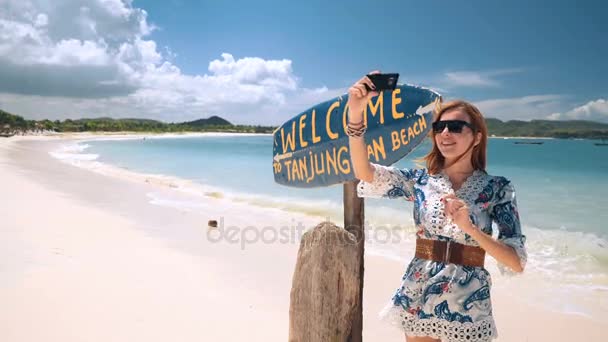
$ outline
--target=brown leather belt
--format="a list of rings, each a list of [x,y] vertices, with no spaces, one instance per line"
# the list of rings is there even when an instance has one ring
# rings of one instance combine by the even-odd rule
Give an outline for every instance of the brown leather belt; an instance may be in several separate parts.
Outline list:
[[[443,241],[427,239],[417,239],[416,244],[416,251],[415,256],[419,258],[436,261],[444,263],[450,263],[460,265],[478,267],[483,267],[485,258],[485,250],[480,247],[470,246],[451,241]]]

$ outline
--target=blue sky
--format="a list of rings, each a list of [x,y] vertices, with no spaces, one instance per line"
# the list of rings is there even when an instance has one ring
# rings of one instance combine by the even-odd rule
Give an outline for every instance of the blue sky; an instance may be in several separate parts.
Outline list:
[[[168,121],[179,121],[217,114],[237,123],[279,124],[314,104],[342,93],[365,72],[374,69],[401,73],[401,81],[437,88],[446,98],[464,98],[477,104],[487,116],[503,119],[588,119],[608,122],[607,21],[608,5],[602,1],[511,1],[507,2],[473,1],[256,1],[112,0],[60,1],[61,5],[50,8],[45,1],[21,0],[33,6],[16,5],[17,0],[6,0],[11,4],[1,17],[0,33],[23,34],[14,27],[29,25],[40,35],[40,45],[34,49],[25,39],[0,40],[0,62],[7,61],[0,69],[0,106],[31,117],[80,117],[84,116],[147,117]],[[17,60],[1,55],[20,45],[30,48]]]
[[[151,35],[162,46],[170,46],[178,55],[175,61],[187,73],[205,73],[208,62],[226,51],[237,56],[258,56],[268,59],[292,59],[294,71],[302,78],[303,87],[327,86],[331,88],[347,86],[363,72],[375,67],[402,73],[404,81],[429,82],[443,73],[460,71],[489,72],[503,70],[514,70],[492,78],[503,87],[473,87],[456,93],[473,98],[524,96],[536,93],[571,93],[578,96],[598,97],[608,93],[608,57],[608,25],[605,17],[608,10],[606,1],[588,1],[575,4],[571,1],[503,1],[501,5],[491,1],[236,1],[193,1],[179,0],[167,1],[137,0],[133,3],[146,9],[152,22],[164,28]]]

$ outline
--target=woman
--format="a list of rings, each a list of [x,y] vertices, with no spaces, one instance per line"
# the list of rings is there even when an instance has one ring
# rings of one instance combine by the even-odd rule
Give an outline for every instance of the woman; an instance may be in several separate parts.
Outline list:
[[[348,129],[350,150],[356,178],[361,180],[357,188],[359,197],[403,198],[414,202],[414,219],[416,227],[416,252],[404,275],[400,286],[381,315],[404,330],[407,342],[438,341],[489,341],[497,336],[491,308],[490,294],[491,280],[490,275],[483,266],[486,253],[496,259],[502,272],[522,272],[526,262],[525,237],[521,232],[513,185],[503,177],[491,176],[486,173],[487,128],[482,115],[476,107],[464,101],[454,101],[443,104],[436,111],[432,126],[432,149],[425,158],[426,169],[399,169],[370,163],[364,139],[363,111],[370,98],[378,94],[369,78],[365,77],[350,87],[348,105],[350,109]],[[492,238],[492,221],[499,227],[498,239]],[[372,89],[367,92],[366,84]]]

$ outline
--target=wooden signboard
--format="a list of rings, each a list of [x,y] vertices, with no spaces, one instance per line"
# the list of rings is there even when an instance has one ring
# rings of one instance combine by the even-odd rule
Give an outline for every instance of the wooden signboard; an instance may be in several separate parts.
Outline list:
[[[274,178],[277,183],[288,186],[304,188],[327,186],[354,180],[354,176],[350,158],[348,137],[345,132],[348,118],[347,95],[343,95],[315,106],[287,121],[274,132],[273,161]],[[440,99],[440,95],[434,91],[429,89],[410,85],[400,85],[393,91],[381,92],[378,96],[371,98],[364,114],[364,120],[368,127],[365,136],[370,162],[386,165],[391,165],[405,156],[421,143],[431,129],[433,110]]]

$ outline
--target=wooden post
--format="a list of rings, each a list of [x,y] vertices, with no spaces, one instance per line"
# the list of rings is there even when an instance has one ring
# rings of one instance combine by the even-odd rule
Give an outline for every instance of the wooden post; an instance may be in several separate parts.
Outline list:
[[[358,198],[356,192],[358,180],[344,183],[344,229],[329,222],[322,222],[302,236],[293,278],[290,296],[289,327],[289,342],[362,342],[363,316],[362,310],[364,269],[363,260],[365,239],[364,234],[363,199]]]
[[[356,237],[357,251],[357,256],[360,264],[359,269],[359,284],[360,288],[358,305],[354,319],[350,335],[347,342],[362,342],[363,314],[362,308],[363,306],[363,293],[364,271],[364,247],[365,243],[364,220],[364,199],[357,196],[357,186],[360,180],[354,180],[343,183],[344,224],[345,229]]]
[[[314,228],[306,232],[301,239],[296,265],[294,272],[290,297],[289,326],[289,342],[335,342],[360,341],[361,335],[360,323],[356,329],[353,326],[360,311],[360,261],[354,235],[344,229],[329,222],[322,222]]]

